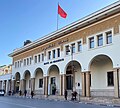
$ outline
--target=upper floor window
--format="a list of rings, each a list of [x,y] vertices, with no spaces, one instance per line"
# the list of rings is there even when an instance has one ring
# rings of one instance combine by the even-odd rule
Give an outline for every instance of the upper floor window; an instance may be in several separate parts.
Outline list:
[[[26,66],[26,59],[24,59],[24,66]]]
[[[17,62],[15,62],[15,68],[17,68]]]
[[[48,59],[51,59],[51,51],[49,51],[48,54]]]
[[[37,56],[35,56],[35,63],[37,63]]]
[[[22,64],[22,60],[20,60],[20,68]]]
[[[57,57],[60,57],[60,48],[58,48],[57,51]]]
[[[32,57],[30,57],[30,65],[32,62]]]
[[[27,65],[29,65],[29,58],[27,58]]]
[[[72,53],[75,53],[75,43],[71,45],[72,49]]]
[[[18,68],[19,66],[19,60],[18,62]]]
[[[53,52],[53,58],[55,58],[55,50],[51,51]]]
[[[106,32],[106,43],[108,44],[112,43],[112,32],[110,31],[108,32]]]
[[[38,62],[40,62],[40,53],[38,56]]]
[[[89,38],[89,46],[90,48],[94,48],[94,37],[90,37],[92,38]]]
[[[97,38],[98,46],[102,46],[103,44],[103,34],[101,34],[97,36]]]
[[[69,49],[69,45],[65,47],[66,53],[66,55],[68,55],[70,51]]]
[[[42,52],[42,61],[44,61],[44,54]]]
[[[78,43],[78,52],[82,51],[82,42],[80,40]]]

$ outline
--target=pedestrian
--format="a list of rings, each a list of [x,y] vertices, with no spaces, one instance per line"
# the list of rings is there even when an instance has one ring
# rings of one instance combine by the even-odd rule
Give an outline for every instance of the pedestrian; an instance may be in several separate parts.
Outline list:
[[[65,94],[64,92],[65,96],[65,100],[67,100],[67,93],[68,95],[66,88],[65,90]]]
[[[27,91],[26,89],[24,92],[24,96],[26,97]]]
[[[34,94],[33,90],[32,92],[31,90],[31,98],[33,98]]]
[[[19,93],[20,97],[22,95],[22,91],[20,89]]]
[[[12,91],[12,95],[16,94],[15,93],[13,89]]]

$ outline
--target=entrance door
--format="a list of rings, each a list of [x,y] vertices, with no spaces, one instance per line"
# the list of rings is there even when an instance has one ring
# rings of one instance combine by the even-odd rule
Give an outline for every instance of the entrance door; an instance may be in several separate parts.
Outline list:
[[[73,88],[73,76],[72,75],[68,75],[67,77],[66,75],[66,86],[67,90],[72,90]]]
[[[55,95],[56,89],[56,78],[55,77],[51,77],[51,94],[54,95]]]

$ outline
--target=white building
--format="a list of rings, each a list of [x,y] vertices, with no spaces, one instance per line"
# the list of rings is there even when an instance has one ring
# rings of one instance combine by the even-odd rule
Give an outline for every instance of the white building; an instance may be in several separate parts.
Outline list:
[[[6,66],[5,64],[4,66],[0,66],[0,91],[1,89],[6,91],[4,92],[7,93],[9,92],[7,91],[11,91],[11,85],[12,71],[12,66],[10,65]]]
[[[120,43],[120,0],[84,18],[50,34],[24,46],[12,52],[9,56],[13,58],[12,75],[15,76],[13,82],[13,88],[14,90],[18,89],[24,92],[25,88],[29,93],[32,89],[37,95],[50,95],[54,94],[54,83],[56,86],[56,95],[64,95],[65,88],[70,92],[75,89],[76,91],[80,91],[81,95],[89,97],[90,96],[102,96],[119,97],[119,85],[120,79],[119,81],[120,74],[119,70],[120,66],[120,53],[119,49]]]

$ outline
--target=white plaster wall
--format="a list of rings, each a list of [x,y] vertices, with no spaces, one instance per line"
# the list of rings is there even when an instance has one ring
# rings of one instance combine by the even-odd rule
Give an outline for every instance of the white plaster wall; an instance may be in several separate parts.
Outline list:
[[[82,76],[80,71],[76,72],[75,73],[75,84],[76,86],[75,85],[76,89],[82,89]],[[78,87],[78,83],[80,83],[80,87]]]

